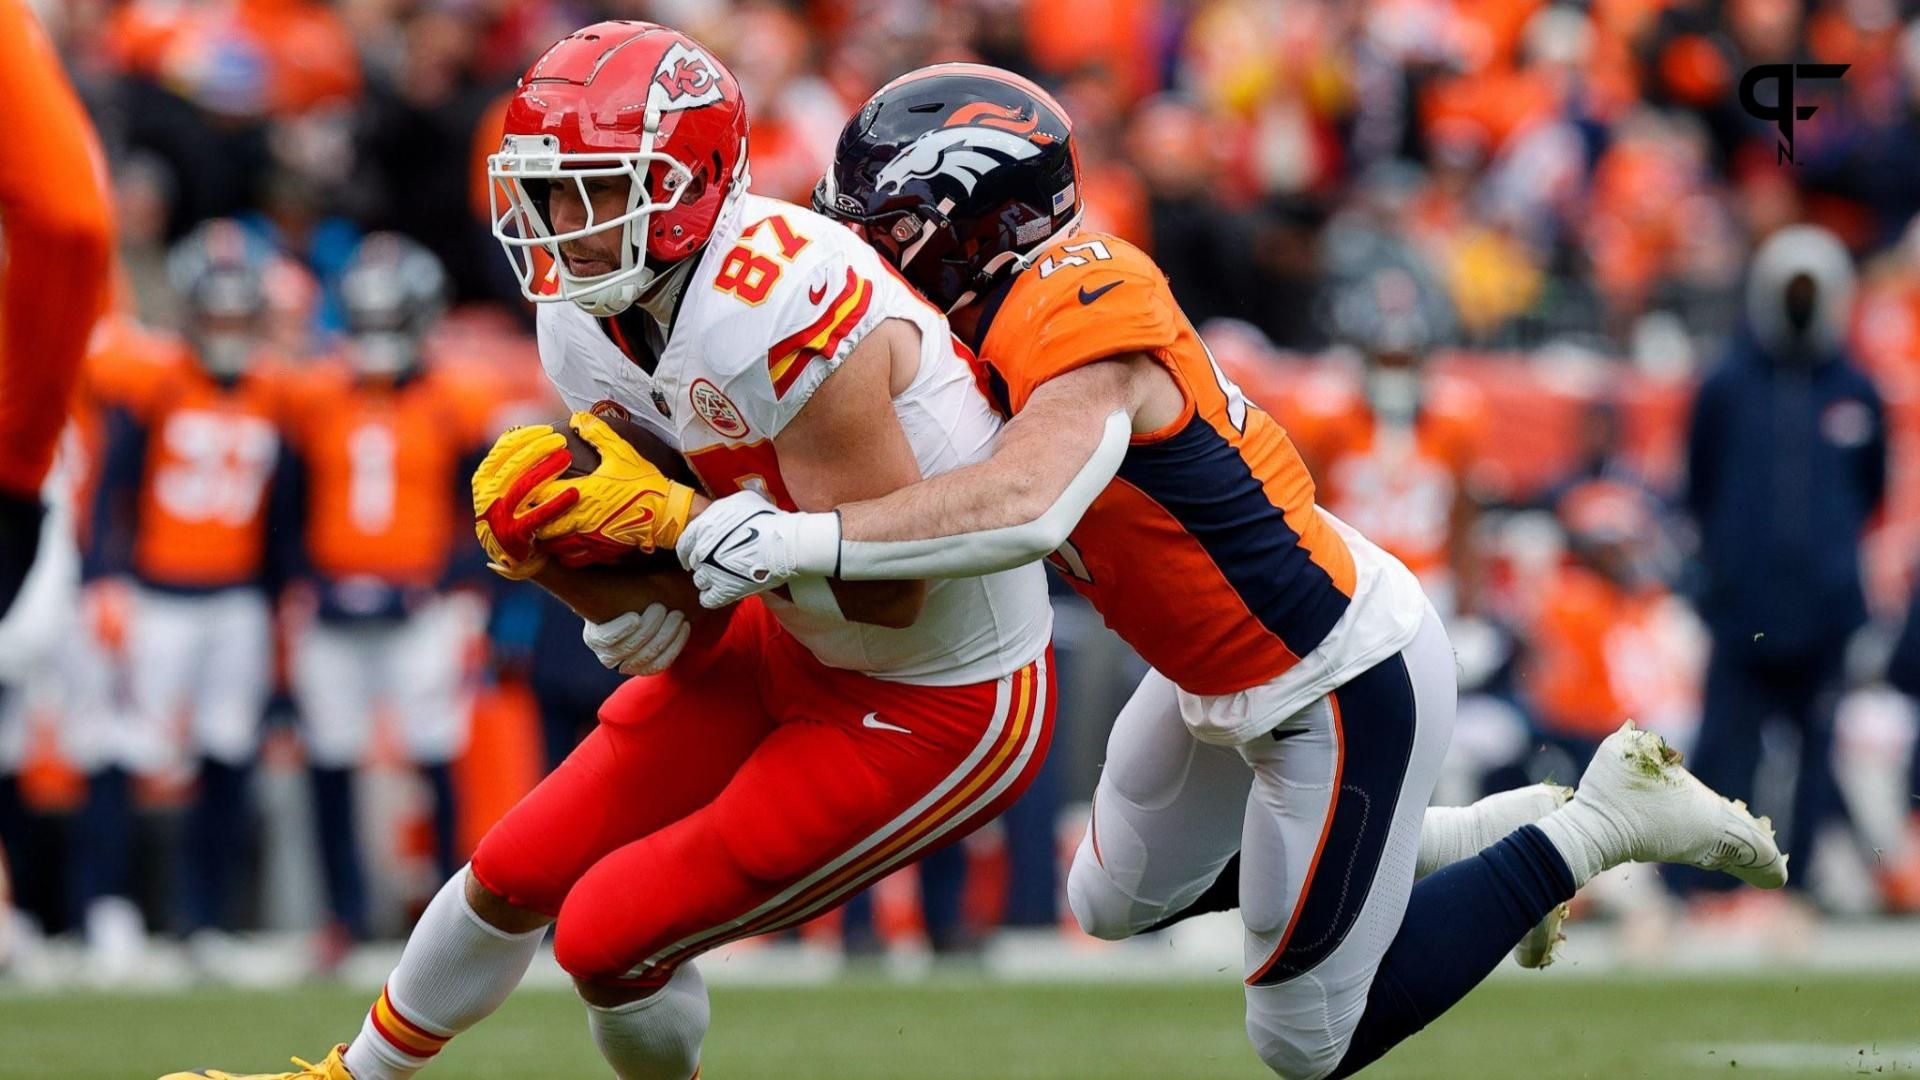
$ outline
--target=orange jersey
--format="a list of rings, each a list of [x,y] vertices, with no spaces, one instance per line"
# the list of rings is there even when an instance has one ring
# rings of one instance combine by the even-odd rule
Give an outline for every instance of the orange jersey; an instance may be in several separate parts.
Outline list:
[[[132,552],[132,569],[141,579],[162,586],[191,589],[214,588],[257,581],[264,569],[267,498],[281,449],[277,420],[280,409],[279,375],[259,370],[230,386],[215,381],[191,361],[171,365],[162,384],[132,406],[131,414],[145,435],[145,452]]]
[[[107,415],[116,409],[134,415],[143,401],[153,401],[175,366],[188,362],[184,342],[141,326],[129,316],[111,313],[99,320],[91,337],[72,412],[72,492],[76,515],[76,533],[84,549],[90,540],[91,514],[107,448]]]
[[[89,122],[39,24],[24,0],[0,0],[0,90],[18,104],[9,116],[9,152],[0,159],[0,225],[8,255],[0,272],[0,432],[0,489],[19,494],[36,493],[49,468],[81,369],[91,326],[106,300],[112,236],[103,162]]]
[[[1423,582],[1444,579],[1450,572],[1455,506],[1477,454],[1485,424],[1484,415],[1470,389],[1448,384],[1434,387],[1410,431],[1381,424],[1359,394],[1306,391],[1297,396],[1298,408],[1290,418],[1297,441],[1315,465],[1321,480],[1321,504],[1406,564]]]
[[[1596,739],[1603,738],[1627,718],[1657,724],[1689,710],[1699,673],[1691,662],[1685,624],[1675,626],[1674,602],[1662,589],[1627,590],[1590,570],[1572,565],[1563,567],[1548,587],[1530,637],[1531,654],[1523,682],[1545,726],[1551,730]]]
[[[289,426],[289,441],[304,467],[306,483],[305,540],[308,557],[318,574],[333,580],[365,575],[396,586],[427,588],[439,583],[456,545],[467,540],[467,524],[455,498],[464,488],[463,462],[482,437],[479,405],[457,391],[451,380],[427,375],[396,386],[368,386],[340,370],[328,370],[314,377],[301,396],[301,417]]]
[[[1135,436],[1117,474],[1050,561],[1100,610],[1106,622],[1150,663],[1190,694],[1225,695],[1273,680],[1319,646],[1347,610],[1355,591],[1355,560],[1346,541],[1316,506],[1313,481],[1285,431],[1223,375],[1174,300],[1164,275],[1142,251],[1110,234],[1082,233],[1056,241],[986,305],[979,352],[989,393],[1007,414],[1019,413],[1038,384],[1079,366],[1125,353],[1143,352],[1166,366],[1187,401],[1182,417],[1161,430]]]

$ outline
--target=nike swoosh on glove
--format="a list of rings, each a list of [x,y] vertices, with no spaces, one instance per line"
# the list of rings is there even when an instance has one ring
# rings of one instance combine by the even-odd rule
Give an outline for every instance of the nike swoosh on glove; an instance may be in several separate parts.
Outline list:
[[[632,676],[656,675],[671,665],[686,645],[691,633],[691,625],[681,611],[667,609],[662,603],[652,603],[643,612],[630,612],[603,623],[585,622],[583,640],[605,667]]]
[[[795,576],[797,557],[793,539],[796,516],[783,511],[757,492],[746,489],[713,502],[687,525],[676,549],[683,567],[691,571],[703,607],[718,609],[782,585]]]

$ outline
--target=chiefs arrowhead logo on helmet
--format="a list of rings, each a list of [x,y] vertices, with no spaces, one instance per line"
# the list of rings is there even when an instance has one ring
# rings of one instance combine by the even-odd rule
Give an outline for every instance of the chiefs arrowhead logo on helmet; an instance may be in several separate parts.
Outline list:
[[[722,100],[721,80],[712,60],[702,52],[685,43],[676,43],[662,57],[649,90],[649,106],[662,112],[694,108]]]

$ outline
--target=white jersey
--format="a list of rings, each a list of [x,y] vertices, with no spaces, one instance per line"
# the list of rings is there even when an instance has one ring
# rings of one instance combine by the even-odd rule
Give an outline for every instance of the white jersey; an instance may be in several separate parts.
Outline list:
[[[684,287],[680,307],[651,376],[611,340],[602,322],[570,303],[539,304],[537,327],[542,366],[571,409],[611,400],[678,446],[714,498],[752,487],[785,509],[797,510],[782,480],[773,441],[866,334],[885,319],[904,319],[919,327],[922,342],[919,372],[892,402],[924,478],[986,459],[1000,425],[964,360],[956,354],[945,318],[895,276],[868,246],[840,224],[792,204],[746,193],[724,212]],[[1042,568],[1037,563],[981,577],[931,580],[924,611],[912,627],[891,630],[801,608],[770,593],[762,597],[775,615],[824,665],[925,685],[962,685],[1000,678],[1039,658],[1051,636],[1051,615]]]

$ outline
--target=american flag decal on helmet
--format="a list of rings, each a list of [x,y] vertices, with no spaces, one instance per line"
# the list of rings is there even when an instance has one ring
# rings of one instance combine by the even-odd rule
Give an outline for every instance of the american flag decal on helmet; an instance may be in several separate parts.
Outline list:
[[[850,332],[862,321],[868,310],[873,294],[873,284],[848,268],[843,287],[815,321],[796,333],[775,343],[768,351],[769,374],[776,399],[783,397],[815,358],[833,356]]]

